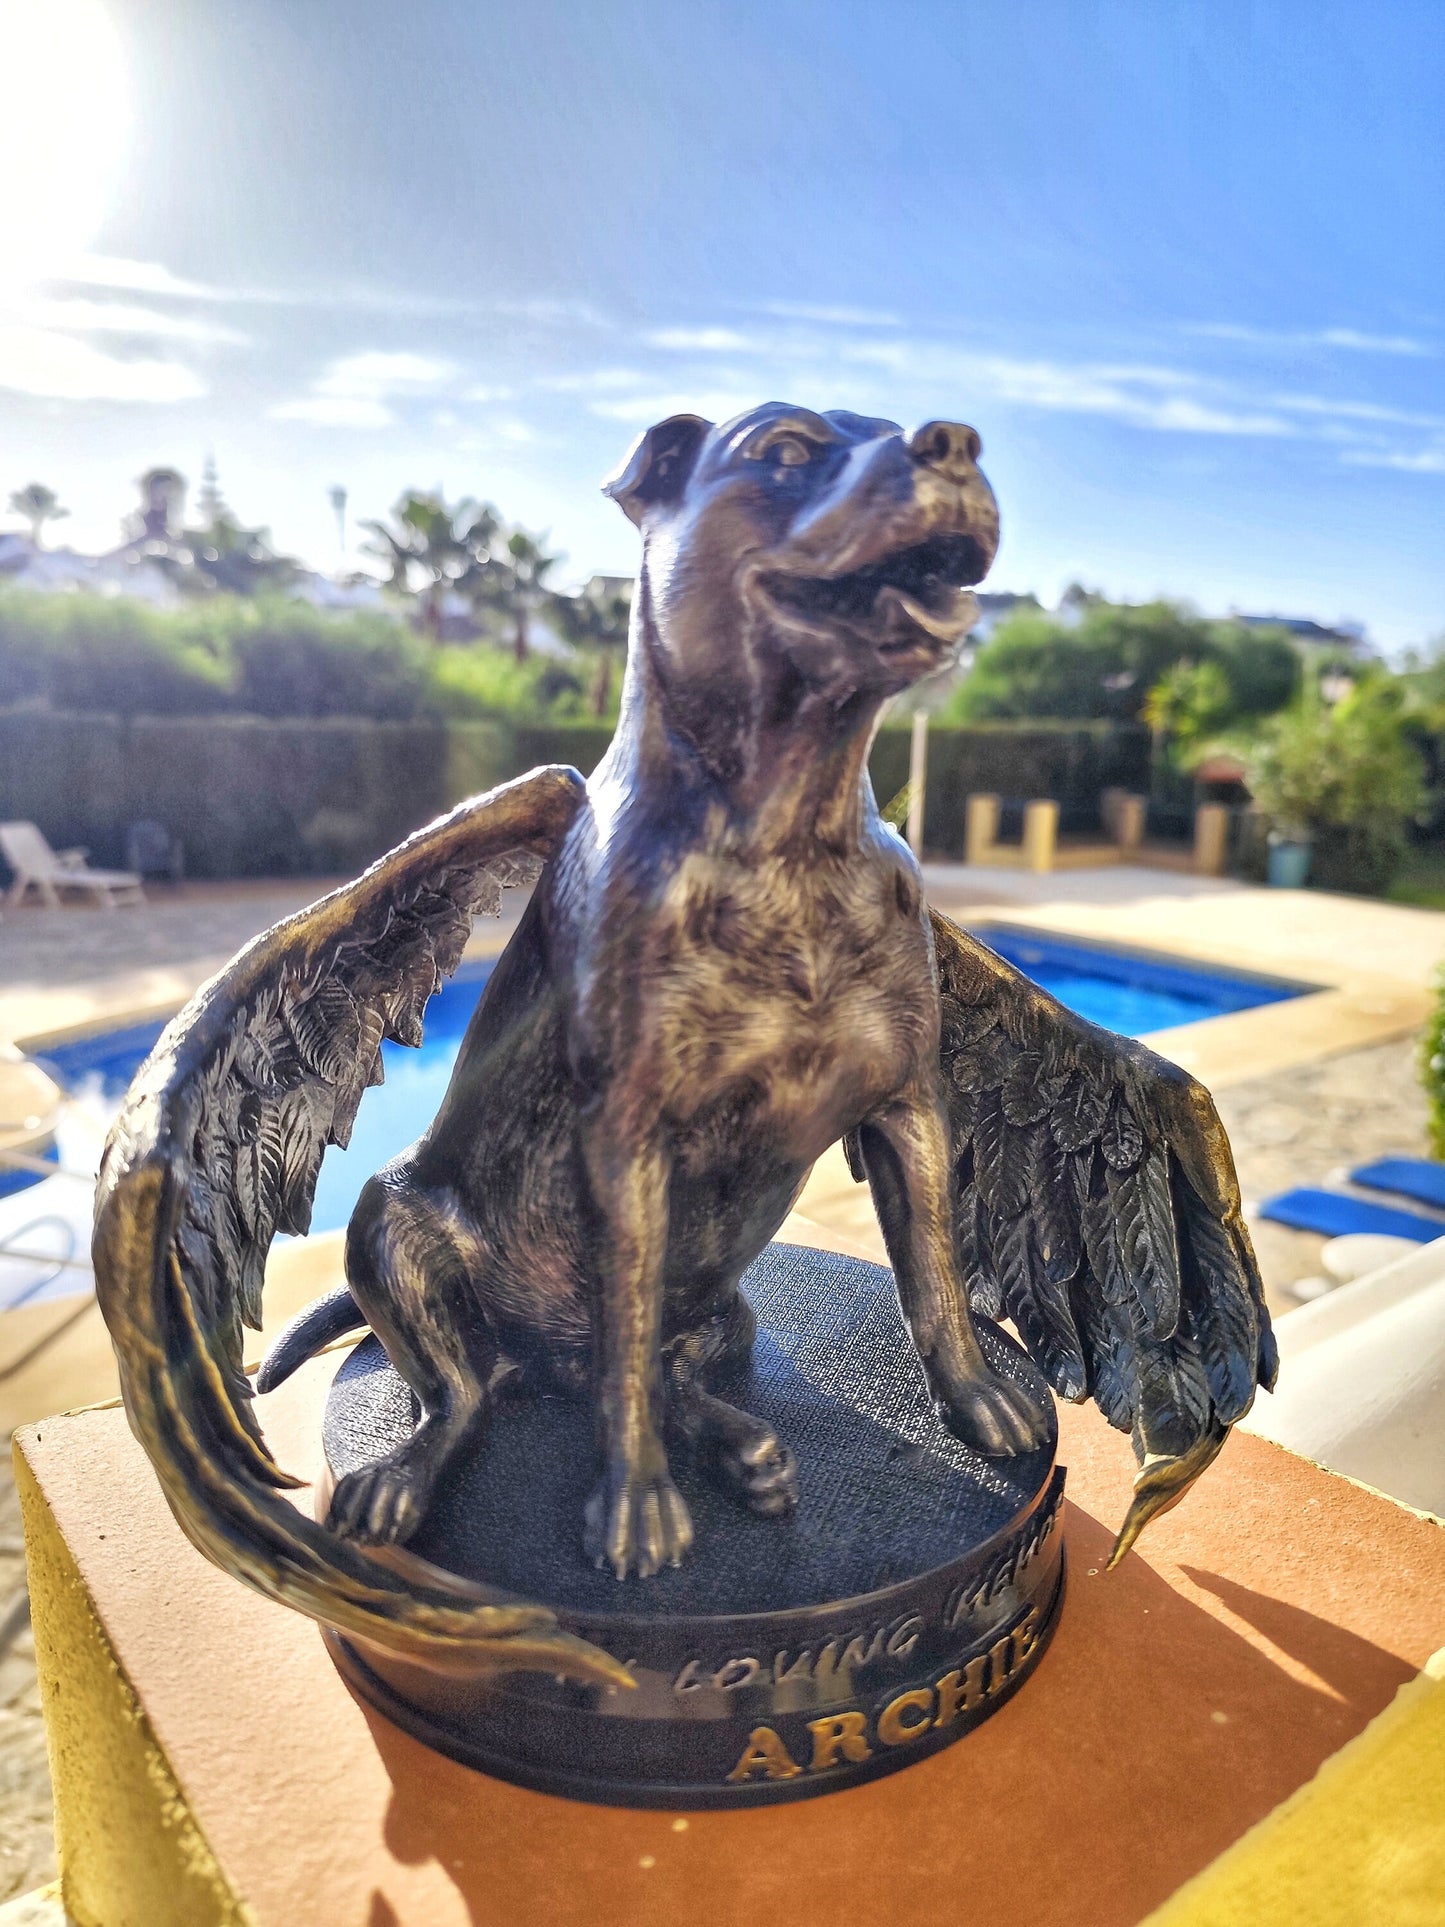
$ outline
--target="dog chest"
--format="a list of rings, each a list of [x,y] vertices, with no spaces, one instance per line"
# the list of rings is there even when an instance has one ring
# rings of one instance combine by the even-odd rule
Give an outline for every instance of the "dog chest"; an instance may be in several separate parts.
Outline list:
[[[876,864],[822,862],[813,870],[776,860],[753,864],[708,857],[690,858],[672,879],[657,923],[647,972],[657,1044],[670,1099],[692,1111],[745,1081],[782,1108],[827,1105],[831,1091],[881,1095],[903,1081],[928,1034],[933,995],[926,940],[916,919],[901,914],[895,878]]]

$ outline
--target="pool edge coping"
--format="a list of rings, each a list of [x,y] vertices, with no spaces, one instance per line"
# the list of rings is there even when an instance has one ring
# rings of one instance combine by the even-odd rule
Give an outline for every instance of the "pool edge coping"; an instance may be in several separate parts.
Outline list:
[[[1246,946],[1231,945],[1229,955],[1183,941],[1170,947],[1101,939],[1093,932],[1072,930],[1055,902],[1046,921],[1033,922],[1023,904],[1003,915],[990,915],[997,905],[979,905],[980,916],[962,906],[941,908],[941,913],[969,928],[994,926],[1090,948],[1128,952],[1167,964],[1224,972],[1276,985],[1301,986],[1293,997],[1144,1034],[1141,1040],[1216,1090],[1349,1051],[1397,1040],[1424,1024],[1432,1002],[1429,987],[1370,970],[1341,971],[1338,963],[1302,957],[1299,976],[1283,977],[1272,959],[1256,959]],[[168,1020],[227,959],[206,959],[193,968],[171,967],[167,988],[161,992],[154,971],[128,973],[101,994],[76,990],[17,997],[18,1019],[11,1017],[0,997],[0,1034],[28,1055],[113,1028]],[[476,931],[463,954],[463,963],[496,960],[511,937],[513,928],[506,924]],[[54,1007],[66,1001],[81,1006],[65,1018]]]

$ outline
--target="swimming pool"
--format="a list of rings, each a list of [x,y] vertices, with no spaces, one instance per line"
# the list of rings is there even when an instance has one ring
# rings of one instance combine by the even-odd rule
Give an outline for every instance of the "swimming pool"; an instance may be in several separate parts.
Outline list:
[[[1005,924],[971,925],[972,934],[1076,1013],[1112,1031],[1136,1037],[1185,1024],[1291,999],[1318,987],[1310,984],[1179,962],[1173,958]]]
[[[1110,1029],[1134,1036],[1290,998],[1315,987],[1179,963],[1173,959],[1001,924],[978,924],[972,933],[1079,1014]],[[363,1098],[348,1149],[330,1151],[321,1168],[313,1214],[314,1230],[344,1227],[365,1179],[424,1132],[440,1104],[468,1021],[493,965],[485,962],[465,966],[427,1005],[425,1041],[419,1051],[383,1044],[385,1084]],[[61,1161],[74,1169],[93,1168],[101,1133],[162,1027],[155,1023],[122,1028],[53,1045],[35,1055],[76,1101],[74,1117],[61,1133]],[[89,1202],[79,1185],[49,1178],[17,1196],[0,1199],[0,1237],[20,1211],[44,1210],[73,1220],[72,1245],[83,1251]],[[0,1307],[7,1303],[8,1264],[0,1259]],[[43,1294],[50,1297],[67,1287],[61,1277]]]

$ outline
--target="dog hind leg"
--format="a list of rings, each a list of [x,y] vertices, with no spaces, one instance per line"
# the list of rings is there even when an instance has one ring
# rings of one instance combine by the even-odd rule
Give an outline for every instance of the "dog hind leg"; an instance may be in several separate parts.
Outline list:
[[[424,1191],[393,1170],[371,1180],[361,1195],[347,1234],[346,1273],[356,1301],[420,1406],[420,1420],[407,1443],[379,1460],[345,1475],[337,1484],[327,1522],[344,1535],[371,1543],[403,1543],[418,1530],[442,1472],[485,1417],[488,1387],[498,1354],[482,1320],[472,1282],[481,1256],[479,1239],[450,1195]]]
[[[703,1388],[703,1373],[745,1362],[749,1356],[756,1322],[746,1301],[739,1296],[722,1318],[669,1348],[669,1415],[672,1426],[690,1442],[700,1462],[719,1485],[761,1516],[778,1516],[794,1508],[798,1498],[796,1461],[790,1448],[767,1422],[730,1404]]]

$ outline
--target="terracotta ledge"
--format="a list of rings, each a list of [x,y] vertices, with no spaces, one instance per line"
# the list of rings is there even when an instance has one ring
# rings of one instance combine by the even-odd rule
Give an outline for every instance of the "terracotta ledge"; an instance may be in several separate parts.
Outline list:
[[[1061,1456],[1069,1468],[1070,1591],[1058,1637],[1027,1690],[966,1742],[885,1781],[786,1809],[680,1815],[590,1807],[521,1791],[436,1758],[349,1697],[312,1626],[216,1573],[181,1537],[117,1409],[46,1420],[16,1440],[31,1551],[42,1689],[64,1727],[53,1747],[65,1899],[80,1927],[201,1927],[246,1919],[257,1927],[647,1927],[693,1916],[724,1924],[774,1920],[815,1927],[843,1918],[918,1926],[1131,1927],[1165,1905],[1168,1927],[1423,1920],[1445,1885],[1443,1691],[1420,1672],[1445,1639],[1445,1531],[1260,1439],[1236,1433],[1207,1480],[1112,1576],[1102,1566],[1134,1469],[1126,1442],[1088,1411],[1063,1412]],[[321,1402],[335,1362],[320,1359],[260,1405],[283,1465],[315,1474]]]

